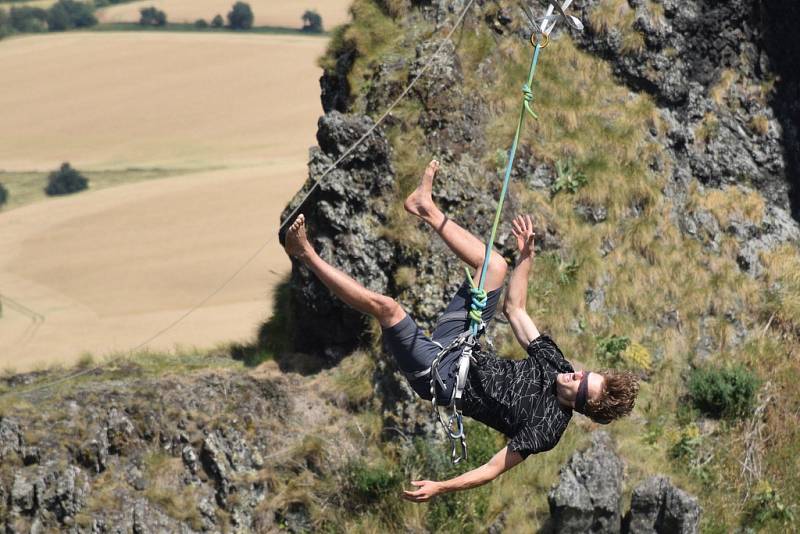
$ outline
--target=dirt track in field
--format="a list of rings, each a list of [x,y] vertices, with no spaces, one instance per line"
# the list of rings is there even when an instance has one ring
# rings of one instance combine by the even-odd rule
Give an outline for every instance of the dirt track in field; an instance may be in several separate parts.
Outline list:
[[[0,166],[9,169],[51,169],[65,159],[85,169],[141,167],[196,168],[197,172],[39,202],[0,213],[0,293],[45,317],[37,328],[30,317],[7,304],[0,319],[0,368],[29,369],[45,364],[74,362],[85,350],[99,356],[133,347],[183,314],[220,284],[276,230],[279,213],[305,179],[308,147],[315,143],[316,120],[321,113],[316,58],[324,51],[324,39],[253,35],[120,33],[110,34],[71,33],[14,39],[0,43],[0,70],[16,81],[0,92]],[[288,272],[289,264],[276,240],[224,290],[181,324],[150,345],[162,349],[179,345],[204,347],[227,341],[247,340],[270,311],[272,287]]]

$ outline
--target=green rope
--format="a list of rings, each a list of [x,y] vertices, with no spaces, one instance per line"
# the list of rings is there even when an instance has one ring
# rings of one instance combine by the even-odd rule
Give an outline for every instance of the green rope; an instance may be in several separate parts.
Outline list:
[[[534,119],[538,120],[539,118],[537,114],[532,110],[531,105],[533,101],[533,93],[531,89],[528,84],[524,84],[522,89],[523,93],[523,104],[526,110]]]
[[[471,287],[470,292],[472,297],[470,305],[469,316],[471,323],[480,325],[482,322],[482,314],[488,302],[488,296],[485,290],[476,286],[468,268],[464,268]]]
[[[499,224],[503,206],[507,193],[509,181],[526,112],[534,118],[539,119],[530,106],[533,100],[533,94],[530,88],[538,62],[541,48],[541,44],[537,42],[529,69],[527,81],[523,87],[523,101],[520,111],[519,118],[506,169],[502,188],[489,240],[486,245],[485,254],[479,281],[477,287],[468,272],[473,298],[473,303],[480,302],[481,298],[487,296],[484,287],[491,253]],[[470,320],[470,329],[473,335],[477,335],[482,323],[481,313],[482,309],[477,303],[469,312]],[[475,307],[479,308],[477,313]]]

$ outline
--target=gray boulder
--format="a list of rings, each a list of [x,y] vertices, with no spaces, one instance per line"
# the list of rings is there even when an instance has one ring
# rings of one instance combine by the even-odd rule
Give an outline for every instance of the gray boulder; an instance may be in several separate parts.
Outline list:
[[[362,144],[323,179],[324,171],[373,126],[372,120],[365,116],[343,115],[335,110],[319,119],[317,138],[320,147],[311,149],[308,181],[282,214],[282,222],[296,209],[305,215],[310,239],[317,252],[327,261],[351,275],[373,291],[386,294],[389,282],[387,277],[394,255],[394,247],[380,235],[386,219],[386,207],[380,200],[393,188],[394,172],[389,160],[391,148],[379,128],[372,132]],[[296,325],[292,335],[293,350],[320,357],[324,366],[333,365],[354,349],[366,331],[367,324],[363,316],[331,296],[330,292],[301,264],[293,262],[290,296],[290,323]],[[309,196],[305,197],[315,183],[320,183]]]
[[[253,508],[266,497],[266,488],[262,482],[249,482],[246,475],[253,475],[256,469],[263,461],[260,454],[246,442],[239,431],[233,428],[211,432],[203,441],[200,459],[206,472],[216,485],[216,498],[218,505],[230,513],[232,522],[241,527],[251,527]]]
[[[582,452],[576,452],[561,470],[559,482],[549,493],[548,499],[551,515],[551,527],[555,533],[606,533],[619,532],[621,523],[620,500],[622,491],[623,469],[622,461],[616,453],[610,437],[605,431],[597,431],[592,436],[592,442],[589,448]]]
[[[480,150],[484,143],[484,135],[482,125],[485,118],[485,105],[473,95],[463,90],[463,73],[454,43],[449,40],[431,40],[423,43],[416,48],[416,58],[410,67],[408,82],[419,76],[419,80],[411,92],[424,107],[419,122],[425,131],[427,144],[434,153],[454,157],[466,152],[474,153]],[[424,71],[425,65],[430,65]]]
[[[0,462],[3,462],[11,453],[19,453],[23,446],[23,440],[19,425],[15,420],[5,417],[0,417]]]
[[[41,518],[53,517],[61,524],[70,523],[76,514],[82,510],[86,502],[89,492],[89,479],[78,467],[72,466],[62,467],[56,462],[51,462],[45,465],[23,470],[16,471],[11,491],[11,511],[14,516],[19,514]]]
[[[698,532],[701,509],[696,498],[677,488],[664,476],[652,476],[641,483],[634,489],[631,504],[631,508],[625,519],[625,532],[632,534],[694,534]]]

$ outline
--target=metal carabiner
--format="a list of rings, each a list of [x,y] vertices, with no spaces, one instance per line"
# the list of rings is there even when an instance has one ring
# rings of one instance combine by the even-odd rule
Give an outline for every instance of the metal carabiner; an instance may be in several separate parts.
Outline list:
[[[454,412],[450,417],[448,421],[448,434],[451,440],[459,439],[463,439],[464,435],[463,420],[461,414],[454,411]],[[454,421],[457,425],[457,431],[453,433]]]
[[[468,454],[466,437],[463,424],[463,416],[454,407],[454,411],[450,418],[448,423],[449,425],[448,432],[451,444],[451,461],[455,465],[462,461],[467,459]],[[458,432],[453,434],[452,430],[454,421],[457,424]],[[461,453],[457,455],[457,443],[460,443],[461,447]]]
[[[455,439],[451,439],[451,462],[455,465],[468,458],[467,444],[465,436],[461,436],[459,440],[461,447],[461,454],[457,454],[457,442]]]

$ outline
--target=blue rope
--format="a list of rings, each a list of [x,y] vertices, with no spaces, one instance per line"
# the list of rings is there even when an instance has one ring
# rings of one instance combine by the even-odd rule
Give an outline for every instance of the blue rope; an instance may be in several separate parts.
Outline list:
[[[530,104],[533,100],[533,94],[530,88],[532,83],[538,62],[542,43],[537,43],[534,52],[529,69],[528,78],[523,87],[523,104],[521,108],[517,127],[510,152],[507,166],[505,172],[502,189],[498,203],[490,237],[486,244],[485,253],[478,286],[476,287],[470,276],[470,282],[473,290],[477,290],[473,297],[473,302],[477,308],[482,298],[486,295],[484,288],[490,257],[494,242],[509,184],[525,114],[528,113],[538,119],[536,115],[530,107]],[[479,313],[474,314],[471,305],[470,316],[470,330],[476,336],[482,323],[482,318]]]

